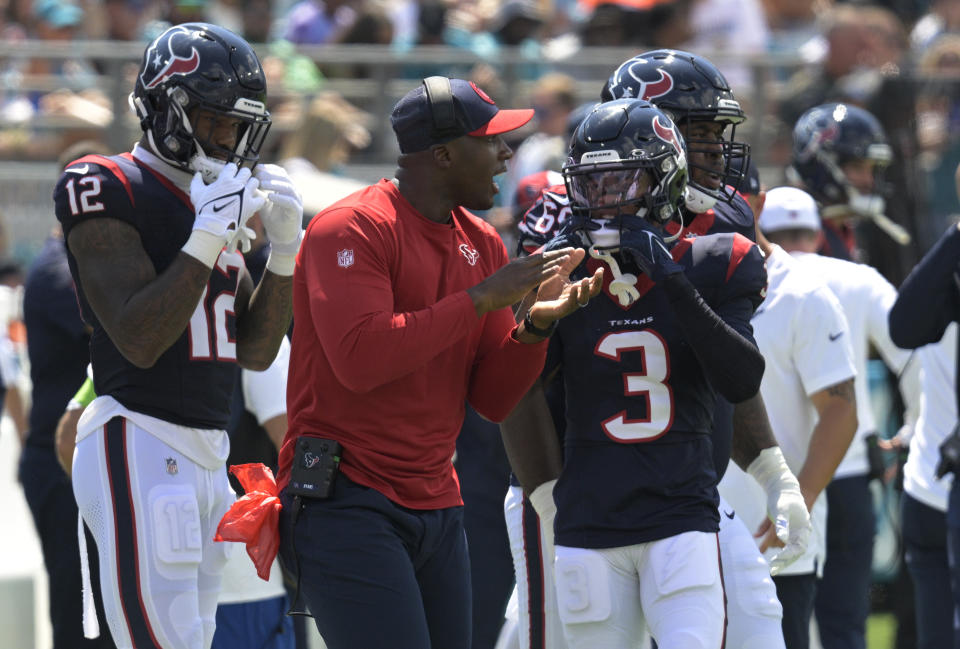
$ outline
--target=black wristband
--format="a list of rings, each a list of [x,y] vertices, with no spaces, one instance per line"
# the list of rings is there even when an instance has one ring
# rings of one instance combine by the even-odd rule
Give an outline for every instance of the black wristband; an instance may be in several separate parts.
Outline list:
[[[555,320],[545,329],[537,327],[532,321],[530,311],[528,310],[525,315],[523,322],[525,330],[532,334],[540,337],[547,338],[551,336],[555,330],[558,322]]]

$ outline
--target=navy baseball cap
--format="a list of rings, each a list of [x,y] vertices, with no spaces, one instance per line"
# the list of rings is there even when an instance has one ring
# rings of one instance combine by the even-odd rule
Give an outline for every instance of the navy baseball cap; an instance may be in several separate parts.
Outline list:
[[[474,83],[460,79],[448,79],[444,77],[429,77],[398,101],[391,114],[391,124],[396,135],[401,152],[405,154],[426,150],[432,145],[445,143],[465,135],[478,136],[495,135],[516,129],[527,123],[534,115],[534,109],[500,109],[490,97]]]

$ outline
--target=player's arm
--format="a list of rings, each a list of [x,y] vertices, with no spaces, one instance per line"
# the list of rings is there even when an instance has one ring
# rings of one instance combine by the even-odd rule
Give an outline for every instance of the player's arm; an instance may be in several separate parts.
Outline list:
[[[522,398],[515,408],[500,424],[501,434],[508,459],[514,474],[527,494],[533,493],[537,487],[559,477],[562,466],[562,451],[547,401],[544,395],[543,384],[539,379]]]
[[[88,377],[70,401],[58,422],[55,431],[55,447],[58,461],[68,477],[72,475],[72,460],[75,448],[78,422],[86,407],[96,397],[92,378]]]
[[[757,394],[766,364],[753,339],[749,321],[753,311],[753,305],[747,297],[739,297],[728,301],[714,312],[683,274],[676,274],[664,282],[669,301],[677,317],[678,325],[695,354],[714,388],[730,402],[736,404]]]
[[[818,391],[810,395],[810,399],[818,413],[818,419],[811,436],[806,460],[797,475],[808,509],[811,509],[815,500],[832,479],[835,471],[845,454],[854,436],[857,426],[856,401],[853,378]]]
[[[253,173],[253,179],[258,182],[258,188],[265,201],[260,212],[265,234],[271,247],[265,271],[259,283],[251,293],[243,289],[242,313],[238,310],[237,327],[237,362],[244,368],[257,371],[266,369],[274,360],[292,319],[292,282],[296,259],[303,237],[303,201],[284,168],[271,164],[258,164]],[[247,289],[251,286],[247,278]]]
[[[749,466],[759,455],[765,449],[777,446],[777,441],[773,433],[761,394],[757,392],[754,396],[735,404],[733,412],[733,430],[731,452],[731,459],[745,472]]]
[[[894,343],[901,348],[912,349],[940,340],[948,324],[954,320],[960,308],[960,288],[957,283],[958,267],[960,260],[960,224],[951,227],[948,231],[921,260],[908,276],[900,288],[898,296],[889,313],[890,336]]]
[[[254,290],[249,274],[244,270],[241,276],[237,297],[238,304],[242,301],[243,307],[238,306],[237,329],[237,359],[242,368],[258,371],[266,369],[273,361],[292,320],[292,275],[281,275],[271,271],[269,265],[259,283]]]
[[[76,224],[69,232],[68,245],[76,261],[81,285],[88,301],[113,343],[126,359],[138,367],[149,368],[175,342],[185,329],[207,283],[212,268],[182,251],[165,270],[158,275],[141,242],[140,235],[133,226],[114,218],[92,218]]]
[[[785,548],[770,559],[771,574],[775,575],[803,555],[807,547],[811,526],[809,514],[798,479],[789,468],[773,434],[762,398],[759,393],[753,397],[734,406],[734,425],[731,458],[762,487],[765,493],[767,516],[754,534],[760,539],[761,553],[773,546]]]

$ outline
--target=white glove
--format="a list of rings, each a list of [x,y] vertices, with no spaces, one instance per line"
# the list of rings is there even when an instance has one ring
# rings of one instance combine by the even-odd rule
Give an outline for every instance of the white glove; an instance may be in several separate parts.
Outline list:
[[[208,185],[204,183],[202,174],[198,171],[193,177],[190,188],[191,201],[196,209],[193,232],[182,250],[212,268],[224,246],[229,242],[234,244],[239,231],[245,236],[244,227],[252,215],[261,209],[266,200],[257,190],[260,182],[251,176],[251,171],[246,168],[238,169],[237,165],[231,163],[225,165],[214,182]]]
[[[809,514],[798,481],[787,465],[781,450],[777,445],[761,451],[758,457],[750,464],[747,471],[763,488],[767,496],[767,508],[768,516],[773,523],[776,535],[785,545],[770,561],[770,573],[774,576],[803,555],[806,550],[812,528]]]
[[[282,252],[289,252],[288,248],[297,241],[302,230],[303,202],[286,171],[282,167],[272,164],[258,164],[254,171],[254,177],[259,180],[260,190],[267,193],[267,202],[260,214],[268,238],[274,248]]]
[[[553,490],[558,480],[554,479],[539,485],[528,497],[539,518],[542,538],[542,549],[545,560],[552,563],[554,556],[554,521],[557,510],[553,495]]]

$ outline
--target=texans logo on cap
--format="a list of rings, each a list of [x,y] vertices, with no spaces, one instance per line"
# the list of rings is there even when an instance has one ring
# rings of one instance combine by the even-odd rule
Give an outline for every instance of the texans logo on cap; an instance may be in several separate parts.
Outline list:
[[[482,100],[492,105],[495,105],[495,102],[478,86],[473,82],[469,82],[469,84]]]
[[[190,32],[180,27],[170,29],[149,48],[146,54],[147,63],[139,78],[144,88],[151,89],[175,75],[189,75],[199,68],[200,56],[196,49],[189,44]]]
[[[674,86],[674,81],[669,73],[660,69],[650,69],[647,59],[636,58],[624,64],[626,68],[622,66],[614,73],[614,77],[620,85],[629,85],[622,83],[622,75],[626,74],[635,81],[638,86],[637,93],[635,98],[647,100],[662,96],[670,92]]]

